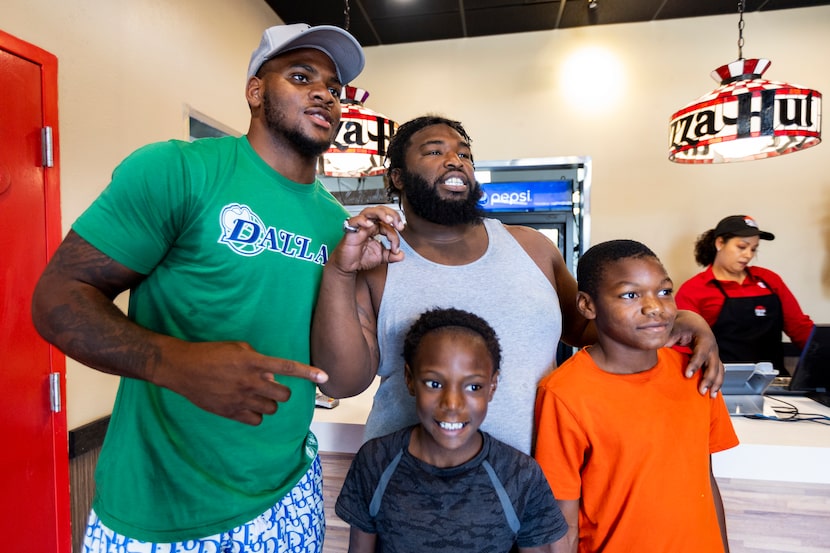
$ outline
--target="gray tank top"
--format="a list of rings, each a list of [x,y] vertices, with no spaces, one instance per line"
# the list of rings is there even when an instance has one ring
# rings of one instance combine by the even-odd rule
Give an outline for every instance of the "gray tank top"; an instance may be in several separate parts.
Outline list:
[[[461,266],[440,265],[423,258],[401,238],[401,249],[406,253],[403,261],[389,265],[378,317],[378,341],[380,352],[379,375],[381,379],[365,429],[365,440],[381,436],[417,423],[414,401],[405,384],[402,352],[404,335],[421,313],[432,308],[452,307],[469,311],[487,320],[497,333],[502,350],[502,362],[499,383],[482,428],[496,438],[526,453],[531,451],[535,395],[537,382],[555,366],[555,355],[561,332],[561,312],[557,294],[545,275],[498,219],[483,219],[490,240],[485,254],[474,262]]]

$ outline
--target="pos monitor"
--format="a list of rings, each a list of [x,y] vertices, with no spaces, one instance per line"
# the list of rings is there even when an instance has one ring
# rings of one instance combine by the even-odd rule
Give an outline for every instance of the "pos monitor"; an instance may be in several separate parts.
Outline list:
[[[830,325],[815,325],[811,334],[800,356],[789,385],[790,390],[805,391],[807,396],[825,405],[830,406]]]

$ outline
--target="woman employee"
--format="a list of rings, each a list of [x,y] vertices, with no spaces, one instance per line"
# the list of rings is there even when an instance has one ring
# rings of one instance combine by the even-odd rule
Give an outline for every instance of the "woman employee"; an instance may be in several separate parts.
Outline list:
[[[787,374],[783,363],[782,330],[799,349],[803,348],[813,327],[813,321],[801,309],[796,299],[778,274],[761,267],[748,265],[755,256],[760,240],[773,240],[775,235],[761,230],[751,217],[744,215],[734,215],[722,219],[715,228],[705,232],[696,240],[694,253],[697,263],[707,269],[685,282],[676,293],[677,308],[696,311],[709,323],[717,340],[723,363],[771,361],[780,374]]]

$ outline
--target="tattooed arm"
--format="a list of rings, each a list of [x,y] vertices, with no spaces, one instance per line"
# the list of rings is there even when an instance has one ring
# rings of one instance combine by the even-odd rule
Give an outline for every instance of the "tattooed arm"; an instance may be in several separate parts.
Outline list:
[[[278,402],[285,402],[290,395],[289,389],[275,381],[274,374],[302,377],[317,383],[324,382],[327,376],[318,369],[293,361],[260,355],[244,342],[218,342],[192,343],[151,331],[133,322],[112,302],[118,294],[139,284],[144,277],[105,255],[71,230],[40,277],[34,293],[32,308],[34,325],[40,334],[73,359],[100,371],[121,376],[145,380],[178,393],[205,410],[248,424],[260,424],[263,415],[276,413]]]

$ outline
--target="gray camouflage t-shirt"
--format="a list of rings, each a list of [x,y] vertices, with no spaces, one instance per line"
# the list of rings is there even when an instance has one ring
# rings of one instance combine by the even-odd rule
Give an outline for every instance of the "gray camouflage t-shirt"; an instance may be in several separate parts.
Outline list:
[[[335,511],[341,519],[365,532],[378,534],[378,553],[410,553],[414,552],[449,553],[458,552],[507,553],[515,543],[522,547],[536,547],[554,542],[566,534],[567,526],[543,473],[534,459],[482,432],[483,446],[479,454],[467,463],[452,468],[438,468],[417,459],[407,451],[412,427],[370,441],[363,445],[355,457],[336,503]]]

